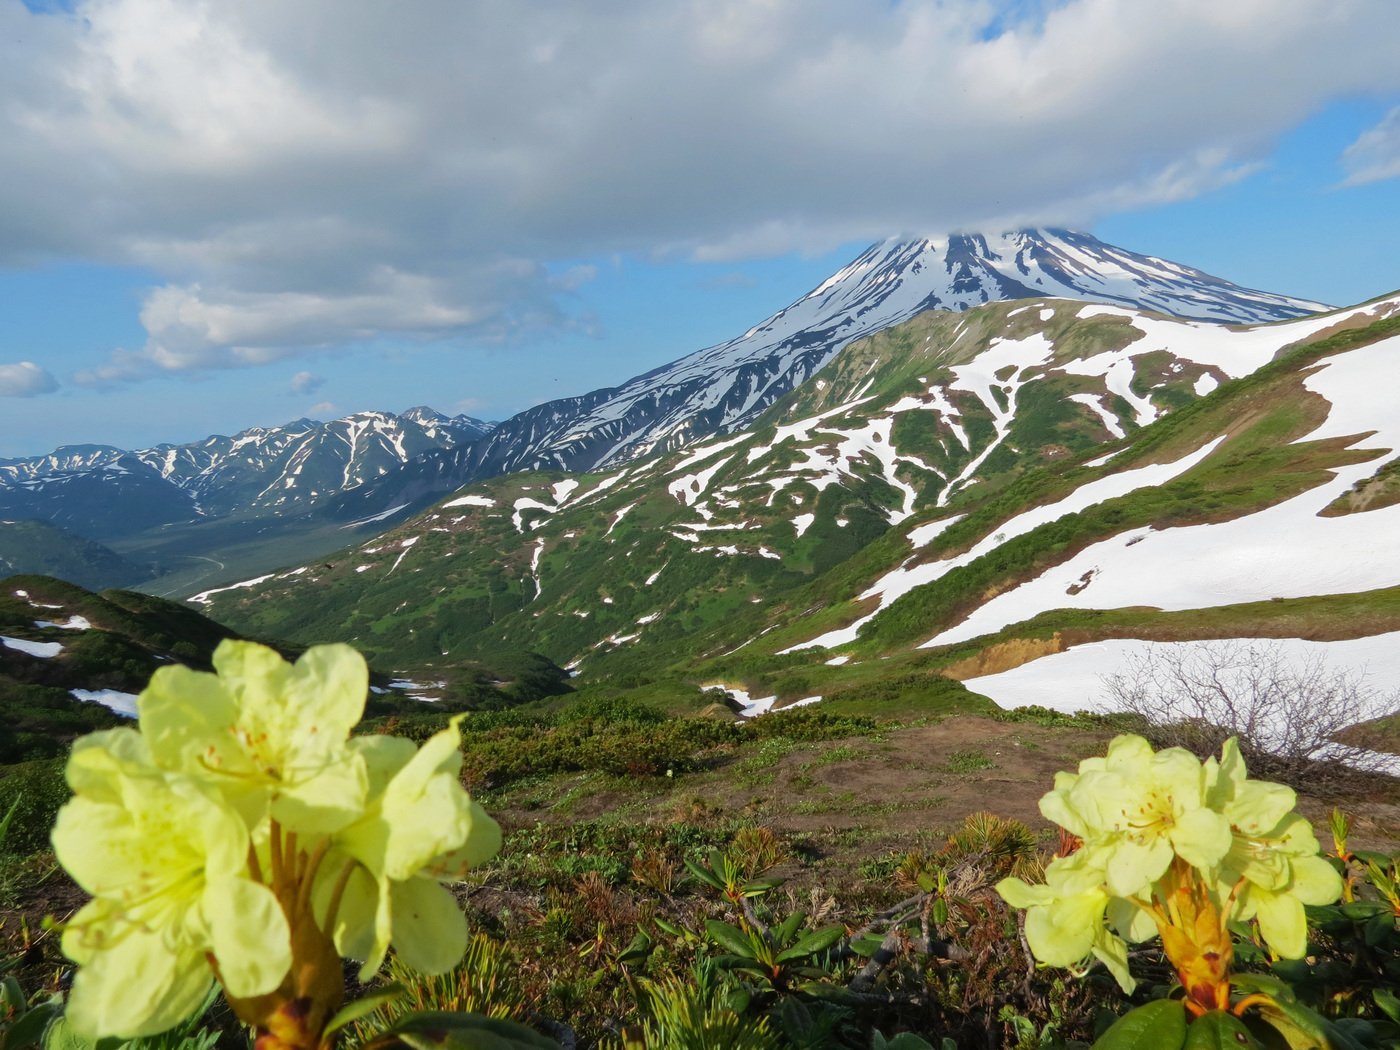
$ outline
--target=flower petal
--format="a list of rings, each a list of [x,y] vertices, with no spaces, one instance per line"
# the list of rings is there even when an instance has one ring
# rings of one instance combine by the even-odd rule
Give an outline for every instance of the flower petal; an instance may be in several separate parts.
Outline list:
[[[1249,891],[1260,931],[1271,950],[1281,957],[1292,959],[1302,958],[1306,954],[1307,940],[1307,928],[1303,903],[1295,897],[1285,892],[1262,891],[1251,887]]]
[[[1263,781],[1250,780],[1237,784],[1233,799],[1223,811],[1233,826],[1246,835],[1257,836],[1272,836],[1276,828],[1293,809],[1296,804],[1296,794],[1292,789],[1280,784]]]
[[[160,1033],[191,1017],[201,1004],[213,978],[199,950],[174,951],[160,934],[131,929],[127,935],[92,955],[76,974],[64,1014],[76,1033],[90,1039],[113,1036],[127,1039]]]
[[[1342,878],[1327,860],[1319,856],[1295,858],[1290,865],[1292,878],[1288,891],[1305,905],[1321,906],[1333,903],[1343,894]]]
[[[1019,878],[1009,877],[1000,881],[995,887],[996,891],[1009,906],[1020,909],[1046,905],[1053,901],[1054,896],[1049,886],[1042,884],[1030,884]]]
[[[1101,892],[1058,898],[1048,905],[1031,907],[1026,914],[1026,936],[1032,951],[1037,958],[1051,965],[1068,967],[1077,964],[1087,956],[1102,930],[1107,896]]]
[[[393,943],[398,958],[412,969],[424,974],[436,974],[448,971],[460,961],[466,948],[468,934],[466,920],[451,893],[431,878],[417,877],[392,885],[393,905]]]
[[[1124,841],[1118,844],[1109,857],[1106,866],[1107,885],[1110,892],[1117,896],[1126,897],[1145,894],[1146,889],[1165,872],[1175,855],[1170,840],[1163,836],[1155,836],[1143,842]]]
[[[1092,948],[1092,954],[1103,963],[1125,994],[1130,994],[1136,989],[1136,982],[1130,973],[1128,965],[1128,948],[1123,939],[1104,931]]]
[[[1179,856],[1194,867],[1202,871],[1215,868],[1230,850],[1233,840],[1230,823],[1224,816],[1210,809],[1200,808],[1187,811],[1175,820],[1170,835],[1170,842]]]
[[[207,883],[203,901],[203,917],[222,982],[228,993],[240,999],[273,991],[282,981],[291,967],[290,931],[283,911],[271,889],[245,878],[227,878]]]

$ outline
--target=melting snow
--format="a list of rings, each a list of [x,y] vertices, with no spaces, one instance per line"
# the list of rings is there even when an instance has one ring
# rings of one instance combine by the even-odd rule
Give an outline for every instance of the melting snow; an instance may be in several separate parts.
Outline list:
[[[223,587],[207,590],[191,597],[188,601],[207,605],[212,603],[212,595],[233,590],[252,587],[273,578],[274,574],[266,574],[264,575]]]
[[[988,602],[960,624],[928,641],[926,646],[968,639],[1025,619],[1049,608],[1110,608],[1145,604],[1168,610],[1202,608],[1275,598],[1360,592],[1400,584],[1400,505],[1333,517],[1319,517],[1322,509],[1397,455],[1393,452],[1377,459],[1337,468],[1331,481],[1274,506],[1231,521],[1162,530],[1143,529],[1096,543],[1067,562]],[[1400,449],[1400,418],[1394,413],[1393,392],[1400,379],[1400,337],[1394,337],[1326,359],[1322,367],[1305,378],[1306,385],[1334,405],[1326,421],[1302,440],[1376,433],[1359,442],[1365,447]],[[1088,574],[1093,583],[1072,594],[1066,591]]]
[[[574,479],[566,479],[551,485],[551,493],[557,507],[562,506],[567,500],[571,493],[579,487],[580,483]]]
[[[59,642],[36,642],[4,636],[0,636],[0,642],[5,646],[33,657],[46,659],[56,657],[65,647]]]
[[[1035,705],[1066,713],[1111,710],[1102,678],[1122,670],[1133,659],[1164,645],[1206,646],[1211,642],[1164,643],[1133,639],[1122,639],[1083,644],[1000,673],[966,680],[963,684],[1008,710]],[[1240,642],[1280,647],[1281,655],[1300,664],[1319,656],[1337,673],[1351,672],[1384,682],[1400,682],[1400,632],[1356,639],[1320,642],[1294,638],[1280,639],[1245,639]],[[1389,772],[1400,776],[1400,756],[1391,758]]]
[[[692,505],[706,490],[713,475],[733,457],[725,456],[705,469],[694,474],[683,476],[667,485],[667,491],[675,498],[688,506]]]
[[[605,536],[610,534],[630,511],[638,504],[636,502],[625,506],[616,511],[610,524]]]
[[[483,496],[473,494],[457,498],[449,502],[442,504],[443,509],[463,506],[492,507],[496,505],[496,500]]]
[[[736,437],[707,445],[696,449],[672,469],[667,474],[674,475],[687,470],[714,455],[749,439],[751,434],[745,433]]]
[[[57,628],[67,630],[88,630],[92,628],[91,622],[81,615],[74,615],[66,621],[60,622],[41,620],[33,622],[37,628]]]
[[[1218,438],[1174,463],[1151,465],[1113,474],[1081,486],[1058,502],[1029,510],[1002,524],[995,533],[984,538],[969,550],[957,556],[907,568],[902,566],[891,571],[858,596],[857,600],[879,597],[878,608],[849,625],[782,651],[787,653],[810,647],[829,648],[855,641],[861,628],[883,609],[915,588],[934,581],[956,568],[968,564],[1010,539],[1063,516],[1150,485],[1159,485],[1188,470],[1203,460],[1224,438]]]
[[[1088,393],[1079,393],[1070,395],[1069,400],[1085,405],[1097,415],[1111,436],[1116,439],[1124,437],[1125,433],[1118,418],[1103,405],[1099,395]]]
[[[133,718],[137,717],[137,695],[110,689],[95,690],[71,689],[70,694],[80,701],[100,703],[119,715]]]
[[[801,537],[813,523],[815,519],[815,515],[811,513],[804,513],[793,517],[792,521],[797,537]]]
[[[374,515],[353,521],[340,527],[346,529],[383,520],[405,509],[409,504],[403,503],[383,511]],[[291,487],[292,479],[288,479],[288,487]]]

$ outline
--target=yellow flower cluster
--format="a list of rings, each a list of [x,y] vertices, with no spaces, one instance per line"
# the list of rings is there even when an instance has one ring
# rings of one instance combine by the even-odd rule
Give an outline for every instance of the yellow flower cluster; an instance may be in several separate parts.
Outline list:
[[[1180,747],[1156,751],[1140,736],[1122,735],[1112,741],[1105,757],[1083,760],[1077,773],[1057,773],[1054,789],[1040,800],[1041,813],[1082,842],[1076,851],[1049,864],[1044,885],[1008,878],[997,889],[1011,906],[1027,909],[1026,936],[1032,952],[1044,963],[1072,967],[1096,956],[1128,992],[1135,986],[1127,965],[1127,945],[1159,934],[1192,1003],[1202,1010],[1224,1008],[1232,950],[1228,922],[1257,920],[1262,937],[1276,955],[1298,959],[1306,950],[1305,906],[1332,903],[1342,894],[1341,877],[1322,856],[1309,823],[1294,811],[1296,796],[1287,786],[1249,779],[1235,739],[1226,742],[1220,758],[1202,762]]]
[[[216,977],[243,1020],[275,1032],[277,1012],[298,999],[297,1023],[316,1033],[340,998],[339,955],[363,960],[362,980],[378,969],[391,945],[406,963],[425,972],[444,972],[460,958],[468,940],[465,920],[444,883],[459,877],[499,849],[500,829],[461,787],[458,719],[419,747],[391,736],[349,737],[363,713],[368,681],[364,659],[344,644],[312,647],[293,666],[265,646],[226,640],[214,654],[214,675],[176,666],[160,669],[138,699],[138,726],[90,734],[76,742],[66,772],[75,797],[61,809],[52,837],[57,859],[93,898],[64,928],[62,950],[79,965],[67,1009],[68,1022],[82,1035],[134,1037],[163,1031],[192,1014]]]

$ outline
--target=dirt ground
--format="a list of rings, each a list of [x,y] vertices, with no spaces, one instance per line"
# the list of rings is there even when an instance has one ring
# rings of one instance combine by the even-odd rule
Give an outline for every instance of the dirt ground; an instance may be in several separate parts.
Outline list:
[[[698,816],[747,818],[787,837],[818,843],[826,867],[853,868],[879,854],[935,847],[970,814],[983,811],[1024,821],[1051,843],[1056,831],[1039,813],[1038,800],[1051,788],[1056,771],[1074,769],[1083,757],[1103,753],[1112,732],[1074,728],[1049,728],[1029,723],[1006,723],[975,716],[959,716],[931,725],[900,729],[880,735],[798,745],[795,749],[728,756],[704,773],[689,775],[641,794],[621,790],[581,791],[575,796],[563,784],[550,801],[497,813],[505,827],[605,818],[666,821]],[[1345,795],[1299,795],[1299,809],[1312,821],[1325,850],[1330,844],[1325,823],[1334,804],[1353,817],[1352,848],[1400,850],[1400,784],[1380,777],[1346,784]]]

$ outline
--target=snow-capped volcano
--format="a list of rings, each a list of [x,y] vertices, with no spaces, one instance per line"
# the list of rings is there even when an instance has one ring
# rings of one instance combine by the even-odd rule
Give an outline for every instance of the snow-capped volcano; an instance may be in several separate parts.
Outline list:
[[[1025,229],[992,237],[972,233],[912,241],[895,238],[876,244],[809,293],[741,335],[634,378],[620,386],[537,406],[507,420],[479,442],[429,455],[345,496],[344,512],[356,517],[387,506],[450,491],[470,481],[523,469],[589,470],[609,467],[650,453],[678,448],[712,435],[736,432],[814,374],[848,343],[931,309],[960,311],[995,300],[1050,297],[1118,304],[1192,320],[1248,324],[1295,318],[1328,308],[1323,304],[1244,288],[1190,267],[1118,248],[1081,232]]]

